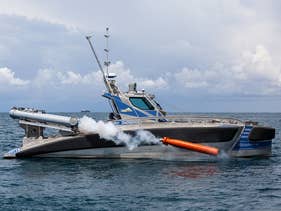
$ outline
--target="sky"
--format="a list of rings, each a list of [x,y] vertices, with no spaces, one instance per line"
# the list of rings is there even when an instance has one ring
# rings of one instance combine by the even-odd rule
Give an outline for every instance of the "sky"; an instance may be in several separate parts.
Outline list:
[[[117,74],[117,83],[124,92],[128,89],[128,83],[137,82],[139,88],[155,94],[156,98],[165,110],[173,112],[281,112],[281,2],[277,0],[214,0],[210,1],[200,0],[179,0],[155,1],[145,0],[140,1],[130,0],[111,1],[79,0],[51,0],[47,1],[39,0],[0,0],[0,112],[7,112],[13,106],[31,107],[51,111],[79,111],[83,109],[94,111],[109,111],[110,108],[106,100],[101,97],[105,89],[100,72],[84,36],[93,35],[92,40],[101,61],[105,59],[104,51],[105,45],[104,33],[107,26],[110,31],[109,45],[111,65],[109,71]]]

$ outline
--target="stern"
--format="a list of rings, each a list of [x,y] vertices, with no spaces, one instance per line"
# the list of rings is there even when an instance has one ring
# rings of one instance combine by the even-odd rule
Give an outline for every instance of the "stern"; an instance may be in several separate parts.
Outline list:
[[[275,137],[275,128],[257,126],[247,125],[246,124],[239,138],[239,140],[232,150],[231,155],[234,157],[243,157],[262,156],[271,156],[272,141]]]

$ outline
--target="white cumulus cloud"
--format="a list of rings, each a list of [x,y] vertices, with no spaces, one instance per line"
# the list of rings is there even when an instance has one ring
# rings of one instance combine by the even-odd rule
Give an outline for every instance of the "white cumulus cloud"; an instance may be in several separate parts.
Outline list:
[[[14,72],[10,69],[6,67],[2,67],[4,68],[0,68],[0,85],[6,85],[19,86],[23,86],[28,84],[29,82],[28,80],[24,80],[16,77]]]
[[[214,67],[207,70],[204,70],[185,68],[175,74],[175,79],[186,88],[193,89],[202,89],[209,93],[226,93],[230,94],[233,93],[242,94],[265,95],[272,95],[279,94],[281,89],[281,65],[274,63],[270,54],[266,48],[262,45],[257,45],[254,51],[244,51],[239,59],[229,66],[223,65],[217,65]]]
[[[72,71],[69,71],[64,74],[60,72],[59,73],[58,75],[63,85],[64,84],[79,84],[82,80],[82,76],[78,73],[76,73]]]
[[[80,85],[93,86],[97,87],[102,85],[103,81],[102,80],[102,75],[101,71],[93,71],[89,73],[83,75],[77,72],[73,71],[57,71],[53,69],[47,69],[40,69],[37,74],[35,78],[31,80],[34,85],[38,87],[52,86],[55,87],[62,87],[68,85],[75,85],[79,86]],[[124,63],[122,61],[118,61],[114,63],[109,67],[109,72],[117,74],[117,83],[123,90],[127,89],[129,83],[137,82],[139,84],[139,88],[158,89],[164,88],[168,86],[167,81],[161,76],[155,79],[151,79],[147,78],[137,77],[132,74],[130,69],[125,67]]]
[[[153,89],[155,88],[157,89],[166,88],[168,85],[167,81],[161,76],[155,79],[151,79],[143,77],[137,77],[132,74],[130,69],[125,67],[124,63],[121,61],[117,61],[116,63],[111,65],[109,69],[109,71],[117,74],[118,78],[118,83],[124,87],[122,88],[125,88],[124,85],[127,86],[127,84],[134,82],[136,82],[139,84],[139,88],[149,88]]]
[[[166,88],[168,85],[167,81],[162,77],[159,77],[159,78],[155,80],[147,79],[140,82],[140,85],[147,88],[158,88],[158,89],[162,88]]]
[[[79,73],[72,71],[58,71],[53,69],[49,69],[47,68],[45,69],[40,69],[34,79],[32,79],[32,83],[36,86],[39,87],[50,86],[61,87],[65,85],[83,85],[81,84],[87,85],[99,83],[101,82],[102,75],[101,75],[100,71],[93,72],[83,75]]]

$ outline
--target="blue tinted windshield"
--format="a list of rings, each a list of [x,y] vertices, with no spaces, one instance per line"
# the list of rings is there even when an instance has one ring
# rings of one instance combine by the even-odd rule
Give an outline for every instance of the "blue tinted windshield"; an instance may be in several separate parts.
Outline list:
[[[130,97],[129,99],[132,104],[136,107],[142,110],[154,110],[154,108],[149,102],[146,98],[136,97]]]

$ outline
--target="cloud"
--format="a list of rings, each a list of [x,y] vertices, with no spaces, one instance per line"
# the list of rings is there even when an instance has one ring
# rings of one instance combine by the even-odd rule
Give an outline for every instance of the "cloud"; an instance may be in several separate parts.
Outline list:
[[[254,51],[244,51],[239,59],[228,67],[222,64],[218,64],[208,70],[204,70],[185,68],[175,74],[175,79],[185,87],[189,89],[200,89],[211,94],[227,94],[256,95],[280,95],[281,87],[281,65],[274,63],[270,54],[266,48],[262,45],[257,45]]]
[[[204,71],[200,71],[196,69],[193,70],[188,68],[183,68],[181,71],[176,73],[175,76],[176,80],[180,82],[187,88],[193,88],[208,87],[212,77],[210,77],[211,74],[212,76],[214,72]]]
[[[19,78],[15,77],[15,72],[6,67],[2,67],[1,69],[0,67],[0,85],[9,85],[17,87],[22,86],[24,86],[30,83],[29,82],[28,80],[23,80]]]
[[[36,77],[35,78],[31,80],[31,83],[37,87],[42,88],[48,86],[61,87],[69,85],[89,85],[93,86],[97,84],[100,84],[102,80],[102,75],[100,71],[93,72],[83,75],[79,73],[72,71],[58,71],[53,69],[49,69],[48,68],[44,69],[40,69],[37,73]]]
[[[139,77],[133,75],[131,70],[124,65],[123,61],[118,61],[110,65],[109,70],[117,75],[117,83],[121,90],[126,90],[129,83],[137,82],[139,90],[143,88],[155,92],[156,90],[167,89],[167,91],[188,89],[190,94],[196,94],[200,93],[204,95],[208,94],[213,95],[221,94],[226,96],[231,94],[242,95],[254,95],[258,96],[269,95],[279,95],[281,88],[281,65],[274,63],[270,53],[263,45],[257,45],[255,49],[251,51],[247,50],[242,52],[240,58],[231,62],[229,66],[218,63],[205,70],[186,67],[176,73],[170,72],[163,74],[155,78]],[[16,78],[14,72],[7,68],[0,68],[1,79],[12,85],[19,86],[28,86],[40,88],[59,89],[69,86],[74,87],[78,90],[80,86],[87,87],[94,87],[100,90],[103,86],[102,71],[94,71],[83,74],[77,71],[60,71],[49,68],[41,69],[37,72],[36,76],[28,81]]]
[[[156,89],[166,88],[168,87],[168,83],[164,78],[160,76],[160,77],[155,80],[148,79],[144,79],[140,81],[140,85],[147,88]]]
[[[222,64],[216,64],[211,68],[204,70],[185,67],[181,70],[174,73],[170,72],[159,76],[155,78],[139,77],[133,75],[130,69],[121,61],[114,62],[109,68],[109,72],[117,73],[117,83],[121,90],[126,91],[128,83],[137,82],[139,89],[146,88],[148,92],[157,93],[165,92],[165,97],[169,96],[176,92],[175,103],[180,96],[179,101],[195,95],[204,96],[206,100],[213,97],[223,95],[225,100],[234,94],[237,96],[251,95],[260,96],[278,96],[281,90],[281,76],[280,65],[274,63],[268,50],[263,45],[258,45],[254,50],[242,52],[240,59],[232,62],[232,65],[226,66]],[[40,108],[45,105],[44,100],[52,105],[63,104],[71,105],[72,99],[77,99],[83,106],[86,101],[88,105],[94,103],[88,99],[98,98],[102,89],[105,89],[103,84],[101,71],[94,71],[83,74],[77,71],[59,71],[50,68],[40,69],[34,77],[26,80],[15,77],[15,72],[7,68],[0,68],[0,74],[2,81],[5,77],[5,83],[13,87],[25,87],[26,92],[22,90],[21,95],[24,96],[26,103],[38,104]],[[32,96],[27,94],[32,92]]]
[[[137,77],[132,74],[130,69],[125,67],[124,63],[121,61],[117,61],[116,63],[112,64],[109,68],[109,72],[112,72],[117,74],[118,80],[118,84],[120,84],[124,90],[126,86],[130,83],[136,82],[139,84],[139,88],[158,89],[166,88],[168,85],[167,81],[161,76],[155,79],[149,79],[145,77]]]
[[[139,89],[156,92],[157,96],[173,97],[176,103],[182,101],[183,106],[191,103],[183,99],[187,97],[197,97],[203,99],[197,105],[201,106],[203,101],[223,95],[223,102],[230,99],[253,95],[258,96],[260,101],[269,96],[278,96],[280,92],[281,24],[280,7],[281,3],[277,1],[244,1],[236,0],[226,1],[216,0],[209,2],[202,0],[194,0],[188,1],[180,0],[164,2],[145,0],[141,2],[134,2],[127,0],[121,2],[109,1],[95,1],[85,0],[83,4],[75,1],[41,1],[29,0],[24,4],[19,0],[2,0],[0,4],[0,28],[2,32],[0,36],[0,63],[2,67],[9,67],[13,74],[9,80],[5,78],[0,79],[2,97],[4,92],[9,93],[5,99],[0,101],[10,101],[10,89],[19,92],[40,93],[33,99],[41,97],[42,104],[50,104],[50,98],[62,99],[62,95],[71,104],[77,99],[82,103],[82,98],[92,99],[100,94],[100,90],[105,89],[102,80],[101,73],[92,69],[97,66],[92,61],[91,52],[83,35],[94,34],[93,44],[102,62],[103,58],[101,52],[105,45],[103,37],[105,27],[109,26],[111,35],[109,42],[110,56],[112,64],[109,70],[118,74],[117,82],[122,90],[128,90],[127,83],[137,82]],[[223,109],[220,102],[213,106]],[[3,92],[7,83],[9,88]],[[100,8],[106,8],[106,13]],[[27,94],[24,99],[28,102]],[[17,94],[14,100],[18,100]],[[280,102],[276,107],[280,108]],[[252,109],[250,103],[248,108]]]
[[[84,75],[78,72],[72,71],[58,71],[51,69],[45,68],[47,69],[40,69],[35,77],[36,78],[31,79],[31,84],[36,86],[40,88],[48,87],[52,86],[57,88],[65,86],[74,86],[78,87],[82,85],[85,86],[98,87],[102,86],[103,82],[102,75],[101,71],[93,71],[89,73],[84,74]],[[141,77],[137,77],[132,74],[130,69],[126,67],[122,61],[118,61],[115,63],[111,64],[108,71],[117,74],[117,82],[121,89],[126,90],[129,83],[137,82],[140,86],[140,88],[159,89],[166,88],[168,85],[167,81],[161,76],[155,79],[150,79]]]
[[[278,3],[274,2],[274,7],[270,8],[271,3],[254,2],[254,3],[235,0],[228,2],[217,0],[211,2],[199,1],[184,1],[180,0],[167,2],[163,4],[156,1],[142,1],[142,3],[126,1],[122,3],[112,1],[108,2],[86,1],[82,4],[74,1],[69,2],[64,0],[60,1],[41,2],[29,0],[24,4],[18,0],[9,1],[3,0],[0,5],[0,15],[7,17],[0,21],[0,29],[7,32],[12,39],[16,39],[17,43],[13,45],[0,39],[3,50],[17,48],[17,52],[9,53],[15,58],[27,55],[24,61],[28,61],[25,68],[29,70],[33,63],[38,63],[33,72],[49,64],[53,69],[62,69],[64,64],[69,69],[81,70],[79,66],[86,66],[90,60],[88,56],[90,54],[87,44],[84,39],[84,35],[93,33],[97,42],[97,49],[103,49],[104,42],[102,38],[105,26],[109,26],[111,31],[110,47],[114,55],[113,59],[125,61],[130,67],[135,67],[136,75],[143,76],[150,74],[152,69],[156,70],[154,76],[186,66],[204,69],[217,62],[221,63],[239,56],[244,49],[250,49],[261,43],[276,57],[280,58],[281,50],[281,45],[279,41],[280,33],[280,20],[272,14],[279,14]],[[107,8],[107,12],[110,16],[104,14],[100,8]],[[73,26],[78,31],[71,31],[68,26]],[[16,18],[25,20],[10,20]],[[18,63],[12,60],[10,64]],[[91,69],[83,68],[86,72]],[[126,12],[124,12],[124,5],[126,5]],[[32,44],[32,48],[26,48]],[[32,56],[37,56],[34,60]]]
[[[62,84],[78,84],[82,81],[82,77],[79,73],[71,72],[73,71],[70,71],[66,72],[66,75],[61,74],[61,80]]]
[[[257,45],[255,51],[256,52],[252,52],[248,51],[243,52],[241,62],[236,66],[234,68],[240,75],[246,79],[255,79],[268,80],[273,82],[277,79],[278,80],[280,76],[280,66],[276,66],[273,62],[270,54],[267,49],[263,46],[261,45]]]

